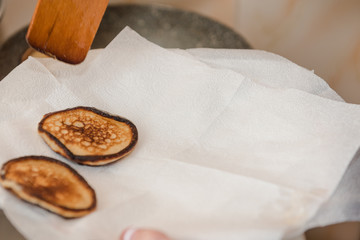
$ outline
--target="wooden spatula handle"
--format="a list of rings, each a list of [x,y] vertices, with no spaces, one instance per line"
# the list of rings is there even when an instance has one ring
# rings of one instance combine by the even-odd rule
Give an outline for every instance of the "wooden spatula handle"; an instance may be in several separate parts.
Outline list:
[[[58,59],[68,63],[75,64],[82,62],[85,58],[90,48],[107,6],[109,0],[39,0],[38,2],[26,36],[26,39],[30,46],[41,52],[55,57]]]

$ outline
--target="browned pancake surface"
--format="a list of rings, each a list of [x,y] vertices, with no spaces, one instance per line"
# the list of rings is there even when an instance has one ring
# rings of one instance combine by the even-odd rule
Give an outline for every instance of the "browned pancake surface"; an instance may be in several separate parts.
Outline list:
[[[137,132],[136,128],[130,121],[116,116],[112,116],[93,108],[77,107],[78,108],[69,109],[53,113],[47,114],[39,125],[39,132],[48,144],[55,151],[66,157],[76,161],[87,162],[86,157],[96,157],[100,164],[120,158],[130,152],[136,143],[137,139]],[[96,158],[92,163],[96,164]]]
[[[83,216],[94,210],[96,205],[96,199],[94,190],[88,184],[77,172],[65,164],[50,158],[39,156],[29,156],[11,160],[3,165],[0,176],[2,185],[24,200],[40,206],[46,209],[68,218]]]

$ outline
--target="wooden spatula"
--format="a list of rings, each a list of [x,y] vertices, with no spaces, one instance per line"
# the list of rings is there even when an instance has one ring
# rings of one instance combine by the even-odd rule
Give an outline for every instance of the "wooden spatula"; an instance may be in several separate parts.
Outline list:
[[[30,46],[39,51],[48,55],[55,57],[60,60],[68,63],[75,64],[81,63],[85,58],[90,48],[107,6],[109,0],[39,0],[35,10],[27,32],[26,39]]]

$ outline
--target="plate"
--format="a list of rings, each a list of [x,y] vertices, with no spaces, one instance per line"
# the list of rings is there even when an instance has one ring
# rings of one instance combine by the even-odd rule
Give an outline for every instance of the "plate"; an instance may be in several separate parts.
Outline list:
[[[91,48],[103,48],[108,45],[124,27],[128,26],[147,39],[165,48],[179,48],[183,49],[192,48],[220,48],[243,49],[251,48],[250,46],[242,36],[230,28],[213,20],[195,13],[181,10],[167,6],[155,5],[145,5],[128,4],[124,5],[109,6],[106,11]],[[27,26],[8,39],[0,49],[0,80],[13,70],[16,66],[20,64],[22,56],[29,47],[25,40],[25,36],[27,31]],[[8,240],[17,240],[24,239],[8,221],[0,209],[0,232],[5,235]]]
[[[149,5],[124,4],[122,5],[108,6],[92,45],[93,49],[106,47],[111,41],[124,27],[128,26],[147,39],[165,48],[179,48],[183,49],[192,48],[219,48],[246,49],[251,47],[247,41],[239,34],[230,28],[213,20],[195,13],[174,8],[162,5]],[[25,38],[27,27],[25,27],[8,39],[3,45],[0,50],[0,80],[13,70],[21,61],[22,56],[28,48]]]

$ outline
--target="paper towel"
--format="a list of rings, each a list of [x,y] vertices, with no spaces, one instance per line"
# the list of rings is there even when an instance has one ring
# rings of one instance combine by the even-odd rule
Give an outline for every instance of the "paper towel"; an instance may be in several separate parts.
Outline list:
[[[339,95],[328,86],[326,82],[313,73],[313,71],[309,71],[299,66],[294,65],[288,60],[278,55],[267,52],[256,50],[246,50],[236,51],[224,49],[190,49],[185,52],[191,54],[198,59],[214,67],[228,68],[243,74],[255,81],[268,86],[282,88],[294,88],[327,98],[339,101],[343,101]],[[322,205],[315,215],[302,229],[303,231],[310,228],[329,225],[347,221],[360,221],[360,213],[359,215],[360,203],[360,177],[358,173],[360,170],[360,149],[355,155],[346,171],[337,188],[330,198]],[[291,71],[283,67],[290,64],[291,66]]]
[[[0,164],[13,157],[31,154],[40,154],[56,158],[68,163],[83,175],[94,188],[98,197],[98,210],[83,218],[69,221],[24,203],[1,189],[0,204],[13,224],[29,239],[117,239],[124,228],[130,225],[138,227],[154,227],[166,232],[175,239],[277,239],[299,233],[333,192],[360,144],[360,106],[345,103],[320,79],[311,72],[275,55],[255,50],[218,50],[198,49],[186,51],[166,50],[147,41],[127,27],[104,50],[91,52],[83,64],[72,66],[49,59],[28,59],[0,82],[0,109],[2,113],[0,120]],[[96,168],[90,168],[73,164],[52,152],[36,133],[37,124],[44,113],[80,105],[92,106],[128,118],[139,128],[139,142],[134,152],[126,158],[112,165]]]

